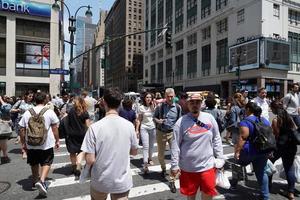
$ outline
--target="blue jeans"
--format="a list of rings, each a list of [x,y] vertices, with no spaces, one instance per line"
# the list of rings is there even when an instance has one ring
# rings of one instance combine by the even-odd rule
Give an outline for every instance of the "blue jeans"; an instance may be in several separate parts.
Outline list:
[[[263,154],[257,154],[259,155],[254,155],[252,161],[251,161],[258,183],[260,187],[260,191],[263,198],[263,200],[269,200],[269,188],[268,183],[269,185],[269,180],[268,176],[266,172],[266,166],[268,158],[267,155]]]
[[[300,128],[300,115],[293,115],[292,117],[294,122],[298,128],[299,126]]]

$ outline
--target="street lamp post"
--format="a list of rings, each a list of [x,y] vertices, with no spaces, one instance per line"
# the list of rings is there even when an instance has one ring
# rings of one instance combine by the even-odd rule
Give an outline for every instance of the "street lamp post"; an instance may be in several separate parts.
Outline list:
[[[237,70],[236,68],[238,79],[238,90],[242,89],[241,88],[241,72],[240,68],[241,56],[246,56],[246,51],[244,50],[243,52],[242,47],[238,47],[237,53],[236,57],[237,55]],[[235,55],[234,56],[233,54],[232,59],[234,59]]]
[[[92,13],[91,8],[92,8],[90,5],[86,6],[81,6],[76,10],[75,15],[71,15],[70,9],[69,8],[64,1],[60,0],[55,0],[55,2],[52,6],[52,9],[58,11],[60,10],[60,6],[59,6],[58,2],[60,2],[67,8],[69,19],[68,17],[69,22],[69,26],[68,29],[70,36],[70,57],[69,61],[70,79],[70,89],[71,91],[73,86],[74,80],[74,69],[71,65],[74,59],[73,59],[74,41],[74,35],[76,31],[76,18],[78,13],[80,9],[85,8],[87,8],[87,12],[86,10],[85,15],[87,17],[92,17]]]

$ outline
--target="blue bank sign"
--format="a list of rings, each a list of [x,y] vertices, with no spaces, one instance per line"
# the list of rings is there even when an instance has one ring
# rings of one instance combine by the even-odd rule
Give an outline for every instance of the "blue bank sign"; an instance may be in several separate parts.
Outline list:
[[[51,17],[51,6],[46,4],[42,4],[28,1],[16,0],[0,0],[0,11],[4,11],[16,13],[29,15],[34,16],[47,17]]]

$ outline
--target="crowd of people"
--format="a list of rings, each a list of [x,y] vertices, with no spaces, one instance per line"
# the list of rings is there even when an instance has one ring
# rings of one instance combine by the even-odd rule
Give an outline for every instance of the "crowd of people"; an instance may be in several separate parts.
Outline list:
[[[91,199],[105,199],[110,193],[112,199],[127,199],[132,183],[129,154],[137,155],[138,144],[142,146],[143,162],[143,171],[145,175],[149,174],[149,166],[156,164],[153,159],[154,143],[157,142],[158,160],[161,167],[161,176],[169,179],[171,184],[178,177],[180,182],[180,192],[190,200],[194,200],[199,189],[203,200],[210,200],[217,194],[216,187],[216,168],[222,169],[225,162],[223,154],[222,139],[234,147],[234,156],[237,163],[244,166],[251,164],[260,187],[261,199],[268,200],[270,190],[272,186],[272,175],[267,173],[267,165],[268,159],[273,163],[281,157],[288,182],[287,189],[287,195],[290,200],[295,199],[294,193],[296,180],[293,165],[297,150],[297,144],[292,140],[282,140],[292,131],[300,127],[300,101],[298,84],[293,84],[291,91],[285,96],[270,103],[267,99],[267,92],[265,88],[259,88],[257,97],[251,100],[247,99],[247,91],[243,90],[236,93],[228,100],[226,110],[222,112],[218,105],[218,96],[213,92],[208,92],[205,96],[200,92],[181,92],[178,99],[173,88],[167,88],[163,94],[147,92],[142,93],[140,98],[125,97],[116,87],[105,90],[103,97],[96,100],[85,91],[81,95],[65,94],[54,96],[39,91],[35,93],[29,91],[21,98],[17,99],[4,96],[0,98],[1,110],[1,127],[6,123],[19,135],[14,143],[21,144],[22,157],[31,166],[32,176],[32,188],[36,187],[41,195],[46,196],[48,188],[45,182],[54,159],[54,148],[60,148],[59,138],[65,138],[67,149],[70,154],[71,170],[77,180],[83,171],[82,161],[86,160],[86,164],[91,170]],[[278,148],[267,152],[261,152],[257,149],[253,139],[258,135],[256,128],[257,122],[271,128]],[[9,135],[0,134],[0,150],[2,151],[1,164],[5,164],[10,162],[7,152],[7,142]],[[168,176],[165,158],[167,142],[171,152],[171,168]],[[231,189],[236,189],[238,185],[238,180],[231,180]],[[273,112],[275,118],[270,120],[269,111]],[[42,124],[42,129],[37,126],[33,126],[34,122]],[[174,190],[174,185],[170,184],[171,190]],[[216,163],[221,161],[221,165]]]

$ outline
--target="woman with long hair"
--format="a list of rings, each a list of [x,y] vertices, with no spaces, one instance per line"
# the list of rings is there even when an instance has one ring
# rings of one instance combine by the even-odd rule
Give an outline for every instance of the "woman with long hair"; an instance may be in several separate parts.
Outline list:
[[[34,94],[32,91],[28,91],[24,94],[23,99],[17,101],[13,106],[11,110],[11,113],[17,113],[18,115],[16,121],[16,125],[15,129],[18,136],[16,142],[15,140],[15,144],[17,144],[20,142],[20,138],[19,134],[20,130],[19,122],[23,116],[26,111],[34,107],[33,100]],[[25,149],[22,149],[22,158],[25,159],[27,158],[27,154]]]
[[[273,153],[273,157],[269,159],[273,162],[273,163],[281,157],[282,158],[282,162],[287,179],[288,185],[287,191],[289,200],[294,200],[295,181],[296,181],[294,170],[292,168],[296,153],[297,153],[297,146],[289,137],[292,130],[297,128],[291,116],[287,112],[279,100],[274,100],[270,106],[272,111],[276,116],[272,121],[272,127],[277,143],[277,150]],[[272,177],[273,176],[269,177],[269,181],[270,187],[272,184]]]
[[[77,180],[79,178],[81,171],[82,168],[81,163],[84,157],[84,154],[80,149],[86,133],[87,129],[90,124],[89,115],[87,111],[87,106],[83,98],[81,97],[76,97],[74,101],[74,104],[67,116],[65,117],[63,122],[64,124],[64,130],[66,139],[66,143],[67,149],[70,154],[70,158],[72,166],[72,171],[73,172]]]
[[[239,122],[242,121],[245,116],[245,108],[246,102],[245,104],[245,99],[241,93],[235,93],[233,97],[233,101],[230,110],[230,121],[227,127],[227,130],[231,132],[232,137],[232,141],[233,145],[236,145],[238,141],[239,135]]]
[[[238,142],[235,148],[235,157],[240,164],[246,165],[252,163],[253,167],[258,183],[260,187],[261,196],[263,200],[269,200],[269,196],[268,177],[266,170],[267,166],[267,162],[269,153],[261,153],[257,151],[254,144],[249,139],[255,137],[255,128],[253,123],[256,122],[262,123],[267,126],[271,126],[268,120],[261,116],[262,110],[255,102],[250,102],[246,104],[245,108],[246,118],[239,123],[239,127],[240,133]]]
[[[142,105],[140,106],[138,114],[138,120],[140,123],[140,135],[142,140],[143,148],[143,160],[144,164],[143,169],[145,174],[147,174],[149,170],[147,165],[153,165],[152,157],[154,145],[154,143],[156,139],[156,132],[155,125],[153,120],[154,108],[154,97],[152,93],[146,92],[143,97],[142,101]]]

